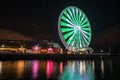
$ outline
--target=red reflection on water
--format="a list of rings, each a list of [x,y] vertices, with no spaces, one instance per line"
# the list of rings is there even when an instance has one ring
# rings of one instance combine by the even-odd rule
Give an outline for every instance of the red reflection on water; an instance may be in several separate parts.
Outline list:
[[[46,70],[47,78],[50,78],[51,77],[53,73],[53,69],[54,65],[53,66],[53,61],[47,61],[47,65]]]
[[[32,74],[33,79],[36,79],[38,75],[38,61],[34,61],[33,63],[32,70],[33,76]]]

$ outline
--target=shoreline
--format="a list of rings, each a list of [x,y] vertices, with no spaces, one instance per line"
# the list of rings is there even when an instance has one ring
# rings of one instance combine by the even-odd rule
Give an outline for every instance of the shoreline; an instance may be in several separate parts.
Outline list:
[[[86,54],[82,55],[78,54],[38,54],[26,53],[22,54],[16,53],[18,54],[12,53],[0,53],[0,60],[57,60],[55,61],[59,60],[57,61],[68,60],[92,60],[99,59],[97,60],[104,59],[120,59],[120,55],[100,55]]]

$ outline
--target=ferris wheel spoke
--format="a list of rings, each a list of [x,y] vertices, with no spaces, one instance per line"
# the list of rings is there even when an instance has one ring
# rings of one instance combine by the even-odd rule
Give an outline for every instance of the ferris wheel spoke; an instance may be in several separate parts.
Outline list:
[[[71,46],[73,46],[74,48],[75,44],[75,39],[76,33],[74,33],[71,39],[70,47]]]
[[[67,16],[70,22],[73,23],[74,23],[71,17],[67,12],[67,11],[64,12],[65,16]]]
[[[79,18],[79,13],[78,9],[75,9],[76,16],[75,14],[76,18],[76,22],[78,26],[80,21]]]
[[[84,41],[86,44],[90,43],[86,40],[89,39],[85,37],[87,36],[82,35]]]
[[[83,19],[83,14],[81,13],[80,21],[79,23],[81,26],[81,23]]]
[[[75,25],[76,24],[76,20],[75,11],[73,7],[72,9],[72,14],[75,21]]]
[[[74,24],[67,19],[66,20],[67,22],[73,26],[76,26]]]
[[[79,33],[77,33],[76,36],[76,47],[77,49],[80,48],[79,43],[80,45],[79,38]]]
[[[70,14],[71,19],[73,22],[74,24],[75,20],[70,9],[69,8],[67,9],[69,14]]]
[[[71,40],[67,40],[67,41],[68,46],[71,42]]]
[[[65,22],[61,21],[60,25],[62,26],[69,27],[73,27],[73,25],[69,24],[68,24]]]
[[[73,41],[71,45],[74,47],[74,45],[75,41]]]
[[[79,31],[79,37],[78,35],[79,41],[79,45],[81,49],[82,47],[81,43],[82,45],[81,40],[81,33]]]
[[[78,34],[76,34],[76,49],[79,48],[79,41]]]
[[[78,9],[74,9],[75,11],[76,20],[78,23]]]
[[[67,41],[68,45],[70,46],[71,43],[74,36],[74,32]]]
[[[74,9],[72,8],[71,10],[70,8],[72,16],[74,21],[76,21],[74,16],[75,12],[74,14]]]
[[[86,44],[86,46],[89,45],[89,39],[85,37],[83,37],[84,40]]]
[[[85,36],[83,37],[88,38],[88,36],[86,36],[86,34],[82,32],[81,31],[81,36]]]
[[[87,42],[85,36],[82,35],[82,37],[83,47],[87,47],[86,44],[87,46]]]
[[[85,16],[86,15],[82,14],[82,17],[80,23],[81,25],[84,20]]]
[[[71,31],[74,29],[72,28],[62,28],[62,33],[66,32]]]
[[[83,46],[84,48],[87,44],[86,40],[83,36],[82,38],[83,42]]]
[[[88,28],[81,28],[85,31],[90,31],[92,29]]]
[[[81,11],[78,16],[78,20],[80,24],[82,14]]]
[[[83,35],[87,38],[89,38],[90,34],[91,33],[86,32],[82,30],[83,31],[81,31]],[[87,35],[88,35],[88,36],[87,37]]]
[[[74,26],[74,24],[68,19],[64,16],[62,16],[62,20],[66,21],[66,23],[67,21],[69,25],[70,24]]]
[[[87,44],[89,44],[90,39],[86,36],[83,34],[81,35],[86,43]]]
[[[87,21],[88,23],[88,21],[87,17],[81,24],[82,27]]]
[[[71,36],[74,32],[75,31],[70,31],[72,32],[69,32],[64,35],[63,35],[65,39],[66,39]]]
[[[76,49],[76,36],[75,34],[74,40],[74,44],[73,44]]]
[[[82,36],[81,32],[79,32],[80,36],[79,35],[80,43],[81,44],[79,44],[81,48],[83,47],[82,42]]]
[[[83,39],[82,35],[80,36],[81,40],[81,45],[83,49]]]
[[[69,42],[68,42],[70,46],[73,46],[72,42],[74,41],[75,33],[73,33],[73,35],[69,38]]]
[[[88,23],[86,24],[81,26],[82,28],[85,27],[89,27],[91,25]]]

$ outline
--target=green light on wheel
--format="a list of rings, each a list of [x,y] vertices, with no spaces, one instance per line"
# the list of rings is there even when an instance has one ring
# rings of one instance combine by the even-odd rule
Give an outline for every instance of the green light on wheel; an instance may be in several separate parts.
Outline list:
[[[76,7],[72,6],[65,8],[60,15],[58,23],[58,29],[60,38],[65,47],[69,49],[74,48],[79,49],[84,48],[89,46],[91,38],[91,31],[90,24],[86,16],[83,11]]]

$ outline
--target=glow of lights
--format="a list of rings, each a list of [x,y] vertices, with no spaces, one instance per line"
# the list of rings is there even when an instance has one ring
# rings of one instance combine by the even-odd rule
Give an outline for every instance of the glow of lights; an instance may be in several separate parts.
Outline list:
[[[23,53],[24,53],[26,48],[18,48],[19,51]]]
[[[48,53],[53,53],[54,52],[53,48],[48,48]]]
[[[74,49],[79,50],[82,48],[88,47],[91,39],[91,31],[90,24],[86,16],[83,11],[76,7],[72,6],[65,8],[60,15],[58,23],[58,29],[60,38],[65,47],[69,50],[71,49],[72,51],[72,48],[76,48]]]
[[[71,63],[74,63],[74,68],[70,67],[73,65],[69,65],[65,66],[65,67],[64,71],[62,75],[59,79],[60,80],[95,80],[93,71],[90,64],[88,62],[82,61],[78,62],[75,61]],[[85,68],[84,72],[85,70],[84,74],[82,73],[81,75],[82,70],[81,71],[81,73],[79,69],[82,69],[84,68],[82,67],[85,67],[84,70]],[[72,70],[73,69],[75,70]],[[81,67],[81,68],[80,68],[80,67]]]
[[[47,68],[46,71],[48,80],[52,75],[53,73],[53,66],[54,68],[53,61],[47,61]]]
[[[0,46],[3,48],[6,46],[4,45]]]
[[[104,64],[102,59],[101,61],[101,71],[103,75],[104,73]]]
[[[64,73],[63,72],[63,62],[60,62],[60,74]]]
[[[80,61],[80,71],[79,69],[80,73],[81,74],[85,74],[86,70],[86,65],[85,61]]]
[[[0,60],[0,75],[2,72],[2,62]]]
[[[92,67],[94,73],[95,66],[94,65],[94,61],[92,61]]]
[[[0,50],[6,50],[17,51],[19,49],[17,48],[0,48]]]
[[[33,50],[34,53],[39,53],[39,46],[34,46],[33,48],[34,52]]]
[[[82,68],[83,64],[82,66],[82,61],[80,61],[80,74],[82,74],[83,73]]]
[[[34,61],[33,63],[32,70],[33,76],[32,74],[34,80],[35,79],[36,79],[38,75],[38,61]]]
[[[40,52],[43,53],[47,53],[47,49],[40,49]]]
[[[24,61],[18,61],[17,64],[17,70],[18,78],[22,76],[24,72]]]
[[[38,45],[37,47],[36,45],[34,48],[35,51],[38,51],[39,49]]]

